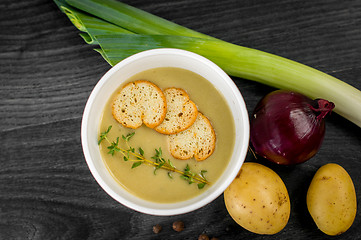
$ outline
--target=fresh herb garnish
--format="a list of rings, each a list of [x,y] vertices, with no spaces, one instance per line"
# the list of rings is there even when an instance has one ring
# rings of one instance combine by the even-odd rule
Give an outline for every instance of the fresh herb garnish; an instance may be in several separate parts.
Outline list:
[[[107,136],[107,135],[111,129],[112,127],[113,126],[109,126],[107,130],[104,132],[100,134],[100,138],[98,142],[98,146]]]
[[[145,158],[144,154],[144,150],[140,147],[137,153],[134,148],[129,145],[129,141],[135,134],[135,132],[130,133],[125,136],[123,134],[121,138],[125,141],[126,149],[119,147],[119,137],[116,138],[116,141],[110,141],[107,136],[113,126],[109,126],[107,130],[101,133],[98,142],[98,146],[104,140],[108,142],[109,144],[108,148],[109,150],[108,154],[114,155],[117,152],[122,153],[124,161],[132,161],[133,163],[131,169],[135,168],[143,164],[149,165],[154,167],[154,175],[160,169],[168,171],[169,178],[173,179],[172,173],[176,173],[180,174],[182,179],[186,180],[189,184],[196,183],[199,189],[202,189],[205,185],[209,183],[205,177],[206,170],[203,170],[198,174],[192,172],[188,164],[185,167],[184,171],[178,170],[172,163],[168,158],[168,160],[164,159],[162,155],[163,153],[161,148],[155,149],[155,154],[151,157],[154,161]]]
[[[118,152],[122,150],[118,147],[119,142],[119,138],[118,136],[115,142],[114,141],[110,143],[111,145],[107,147],[109,150],[109,152],[108,153],[112,155],[114,155],[115,152]]]

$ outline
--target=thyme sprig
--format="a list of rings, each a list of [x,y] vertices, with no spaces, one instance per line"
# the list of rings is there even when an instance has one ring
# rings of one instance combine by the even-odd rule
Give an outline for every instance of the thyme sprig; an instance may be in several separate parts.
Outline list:
[[[117,137],[115,141],[110,141],[108,138],[108,134],[113,126],[109,126],[107,130],[101,133],[98,142],[98,146],[104,140],[109,143],[108,150],[108,154],[113,155],[118,152],[122,154],[124,161],[129,161],[133,162],[132,169],[144,164],[155,167],[153,172],[156,176],[157,170],[162,169],[168,171],[168,177],[173,178],[172,173],[178,173],[182,179],[186,180],[189,184],[196,183],[199,189],[203,189],[205,185],[210,184],[205,176],[206,170],[203,170],[198,174],[192,172],[188,164],[183,171],[177,169],[169,159],[167,160],[162,157],[163,152],[161,148],[155,150],[155,154],[150,158],[154,160],[147,159],[144,155],[144,151],[142,148],[138,148],[138,153],[134,148],[129,145],[129,140],[135,135],[135,131],[126,135],[122,135],[122,139],[125,141],[126,149],[119,146],[119,137]]]

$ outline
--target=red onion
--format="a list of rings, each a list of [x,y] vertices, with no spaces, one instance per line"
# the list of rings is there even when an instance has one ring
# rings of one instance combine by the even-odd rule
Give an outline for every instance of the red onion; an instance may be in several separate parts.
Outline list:
[[[257,105],[255,109],[251,120],[250,139],[254,149],[255,153],[277,164],[288,165],[300,163],[307,161],[317,153],[323,141],[325,132],[325,124],[324,117],[334,109],[334,103],[321,99],[312,100],[305,96],[294,92],[283,90],[277,90],[265,96]]]

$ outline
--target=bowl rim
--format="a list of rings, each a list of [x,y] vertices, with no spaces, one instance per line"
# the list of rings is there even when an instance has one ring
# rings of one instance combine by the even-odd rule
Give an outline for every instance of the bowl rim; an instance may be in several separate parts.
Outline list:
[[[248,114],[244,99],[235,83],[233,81],[220,67],[208,59],[195,53],[179,49],[162,48],[143,51],[128,57],[115,65],[106,72],[97,83],[91,92],[85,106],[82,118],[81,129],[81,142],[85,159],[89,169],[96,181],[108,195],[123,205],[129,208],[139,212],[152,215],[167,216],[183,214],[196,210],[208,204],[220,196],[231,183],[238,173],[245,159],[248,150],[250,130]],[[200,201],[179,207],[176,207],[179,203],[160,203],[155,205],[163,206],[167,205],[167,208],[152,208],[136,204],[121,196],[111,189],[98,172],[89,149],[88,132],[87,133],[89,113],[98,93],[111,76],[120,69],[127,66],[129,64],[143,58],[156,55],[163,55],[161,54],[170,55],[168,54],[193,58],[201,64],[205,64],[212,68],[222,79],[226,81],[227,86],[236,97],[234,100],[236,105],[240,107],[243,126],[236,126],[236,120],[235,123],[235,128],[240,127],[242,132],[242,142],[245,143],[241,146],[234,146],[233,153],[237,147],[239,153],[238,160],[229,174],[223,182],[212,192]],[[220,178],[225,174],[223,172]],[[190,200],[185,200],[183,202],[187,202]],[[233,110],[232,115],[234,116]]]

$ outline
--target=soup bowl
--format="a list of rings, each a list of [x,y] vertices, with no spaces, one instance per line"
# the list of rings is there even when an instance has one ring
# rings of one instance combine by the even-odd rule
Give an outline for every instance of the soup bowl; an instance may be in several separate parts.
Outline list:
[[[127,58],[117,64],[108,71],[98,82],[91,93],[86,104],[83,115],[81,129],[81,138],[84,155],[88,166],[93,176],[98,183],[104,190],[108,194],[117,201],[127,207],[139,212],[153,215],[166,216],[182,214],[201,208],[221,195],[237,175],[245,159],[247,153],[249,141],[249,118],[244,100],[239,90],[232,80],[224,71],[211,61],[197,54],[183,50],[175,49],[155,49],[138,53]],[[98,143],[99,129],[102,113],[111,93],[133,75],[146,70],[159,67],[175,67],[189,70],[201,76],[209,81],[224,97],[232,113],[235,126],[235,144],[231,158],[221,176],[209,186],[202,190],[201,194],[187,200],[173,203],[160,203],[148,201],[133,195],[121,186],[111,175],[102,159]]]

